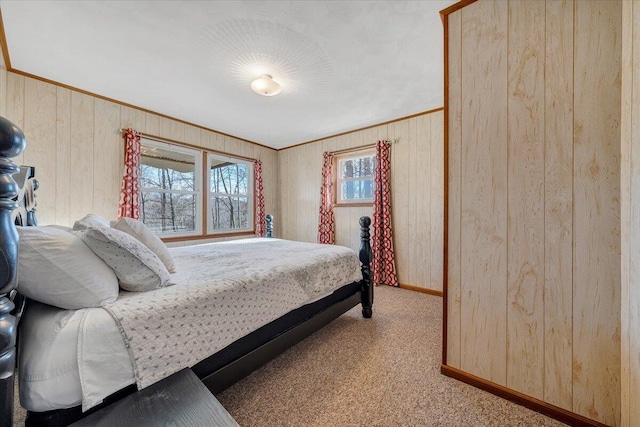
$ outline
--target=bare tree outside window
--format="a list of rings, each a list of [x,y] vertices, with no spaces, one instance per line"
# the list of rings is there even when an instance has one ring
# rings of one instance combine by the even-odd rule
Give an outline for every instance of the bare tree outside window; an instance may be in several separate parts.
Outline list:
[[[343,202],[369,202],[373,200],[374,192],[374,184],[375,158],[375,154],[366,154],[358,157],[343,158],[338,160],[338,203]]]
[[[195,155],[152,147],[143,147],[141,156],[140,183],[142,188],[141,195],[141,219],[150,229],[159,234],[174,234],[196,231],[196,209],[198,193],[196,188]]]
[[[250,228],[250,222],[250,170],[248,164],[239,162],[221,161],[214,158],[211,163],[210,173],[211,221],[212,229],[217,230],[229,230]]]

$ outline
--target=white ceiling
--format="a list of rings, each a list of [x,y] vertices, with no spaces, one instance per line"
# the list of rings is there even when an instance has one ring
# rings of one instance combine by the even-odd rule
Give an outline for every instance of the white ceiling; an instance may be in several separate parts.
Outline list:
[[[11,65],[14,69],[177,118],[275,148],[281,148],[441,107],[443,103],[443,32],[439,12],[455,0],[389,1],[29,1],[2,0],[0,4]],[[259,96],[250,90],[250,81],[267,72],[282,85],[282,93],[272,97]]]

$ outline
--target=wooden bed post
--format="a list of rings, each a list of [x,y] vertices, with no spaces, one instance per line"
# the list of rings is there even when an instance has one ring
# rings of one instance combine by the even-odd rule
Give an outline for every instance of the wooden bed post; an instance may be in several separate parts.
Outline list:
[[[266,220],[266,237],[268,238],[272,238],[273,236],[273,216],[269,214],[267,214],[265,218]]]
[[[11,427],[13,423],[14,395],[14,377],[16,358],[16,344],[17,326],[16,318],[11,313],[14,307],[11,297],[11,292],[17,287],[18,235],[12,220],[12,211],[19,205],[12,199],[17,196],[19,189],[12,176],[19,168],[10,158],[17,156],[24,150],[26,143],[23,132],[7,119],[0,117],[0,427]]]
[[[374,292],[371,277],[371,271],[370,264],[372,257],[371,252],[369,227],[371,223],[371,218],[364,216],[360,218],[359,222],[361,229],[360,235],[361,241],[359,252],[359,259],[362,265],[361,269],[363,277],[362,284],[362,312],[364,318],[372,318],[372,308]]]

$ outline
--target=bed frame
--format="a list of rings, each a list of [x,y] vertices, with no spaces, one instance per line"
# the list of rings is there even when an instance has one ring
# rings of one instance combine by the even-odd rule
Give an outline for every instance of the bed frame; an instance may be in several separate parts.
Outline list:
[[[355,306],[361,303],[363,316],[369,319],[372,315],[373,293],[370,268],[371,254],[369,228],[371,221],[369,217],[362,217],[359,222],[361,227],[359,256],[363,279],[343,287],[329,296],[309,305],[307,310],[297,309],[257,330],[197,364],[192,369],[204,384],[215,394],[225,389]],[[18,235],[14,224],[36,225],[35,208],[35,192],[39,183],[34,179],[35,171],[32,167],[19,167],[9,159],[20,154],[26,146],[24,135],[20,129],[5,118],[0,117],[0,427],[12,427],[14,406],[14,379],[17,357],[18,324],[25,300],[15,291],[17,283]],[[80,407],[40,413],[28,413],[26,425],[66,425],[97,411],[126,396],[137,391],[135,385],[131,385],[109,397],[102,404],[82,414]],[[267,214],[266,221],[267,237],[273,237],[273,217]]]

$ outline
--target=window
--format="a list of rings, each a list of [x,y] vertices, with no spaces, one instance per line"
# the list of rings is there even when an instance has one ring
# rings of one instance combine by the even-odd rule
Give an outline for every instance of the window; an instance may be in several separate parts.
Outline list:
[[[336,163],[336,204],[372,203],[374,196],[374,189],[375,153],[371,151],[366,152],[352,153],[337,158]]]
[[[229,232],[253,231],[253,163],[232,157],[174,144],[170,144],[144,138],[141,141],[140,177],[141,209],[141,221],[157,234],[164,237],[193,236]]]
[[[141,145],[140,171],[141,215],[141,221],[157,234],[162,235],[179,235],[196,234],[201,232],[200,224],[201,200],[201,171],[202,153],[197,150],[157,142],[144,139]]]
[[[218,232],[244,230],[251,230],[253,226],[253,211],[252,207],[253,199],[252,191],[253,177],[253,168],[251,163],[232,158],[213,154],[208,155],[209,169],[209,209],[210,215],[209,232]]]

